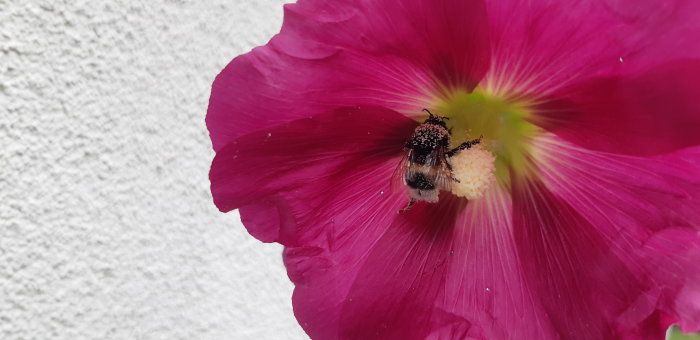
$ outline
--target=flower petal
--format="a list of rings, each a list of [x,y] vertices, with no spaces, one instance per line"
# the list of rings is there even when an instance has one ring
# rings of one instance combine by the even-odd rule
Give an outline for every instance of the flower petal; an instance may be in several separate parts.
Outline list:
[[[511,333],[513,339],[532,338],[548,338],[552,333],[539,322],[544,316],[527,289],[518,266],[516,250],[511,236],[508,194],[502,190],[493,190],[485,204],[468,204],[452,196],[443,195],[437,204],[418,204],[404,215],[395,212],[405,204],[405,196],[388,196],[378,200],[377,195],[368,195],[358,203],[373,213],[367,217],[357,213],[345,213],[348,203],[328,200],[314,213],[302,216],[299,222],[318,224],[328,220],[326,209],[342,214],[320,240],[332,240],[330,248],[288,247],[285,253],[287,267],[296,286],[294,297],[295,314],[311,338],[328,339],[364,339],[371,338],[394,339],[482,339],[505,338]],[[356,189],[358,185],[344,185],[339,199]],[[338,238],[335,228],[347,231]]]
[[[267,44],[233,60],[214,81],[206,122],[216,151],[231,141],[242,135],[287,121],[310,116],[343,106],[374,105],[386,107],[411,115],[430,105],[431,97],[446,86],[459,86],[469,89],[473,88],[486,72],[488,67],[487,30],[485,7],[482,0],[469,1],[451,0],[440,1],[420,0],[401,1],[397,0],[331,2],[316,0],[307,0],[285,6],[285,18],[282,31]]]
[[[601,332],[606,332],[605,326],[632,339],[642,338],[650,332],[662,337],[669,324],[680,322],[686,332],[700,329],[700,304],[692,298],[700,293],[700,216],[698,210],[700,193],[700,165],[696,161],[700,148],[689,149],[654,158],[644,158],[616,155],[582,149],[555,137],[547,137],[538,142],[537,162],[543,176],[544,184],[528,191],[542,193],[535,197],[516,195],[523,204],[548,206],[557,216],[530,216],[534,220],[551,220],[551,228],[546,230],[546,241],[553,254],[565,254],[559,257],[544,256],[542,261],[559,271],[569,270],[573,272],[558,277],[569,277],[576,282],[566,283],[547,282],[543,288],[551,293],[567,284],[580,286],[573,295],[567,295],[576,309],[598,311],[606,320],[567,319],[566,322],[585,322],[590,325],[580,327],[595,331],[596,320]],[[534,235],[527,239],[534,243],[539,236]],[[553,300],[551,308],[561,308],[557,302]],[[543,209],[523,209],[537,212]],[[578,296],[580,301],[573,301]]]
[[[318,0],[305,0],[293,5],[288,5],[286,9],[290,20],[286,21],[280,37],[285,43],[279,45],[284,51],[300,49],[299,39],[309,40],[314,43],[338,47],[349,50],[366,53],[370,56],[385,55],[399,56],[410,63],[430,72],[430,76],[443,85],[473,88],[487,70],[489,57],[486,7],[483,0],[464,1],[454,0],[439,1],[417,0],[391,0],[330,2]]]
[[[587,221],[567,203],[555,196],[540,183],[526,181],[514,185],[513,201],[514,211],[514,229],[522,265],[528,282],[547,314],[552,327],[561,338],[574,339],[612,339],[616,333],[611,322],[643,291],[634,276],[610,250],[610,246],[588,221]]]
[[[700,136],[697,132],[700,122],[700,59],[678,61],[662,65],[635,77],[613,77],[597,78],[562,89],[541,104],[535,111],[535,123],[574,143],[590,149],[635,155],[651,155],[663,153],[690,146],[700,145]]]
[[[221,211],[228,211],[242,207],[242,218],[248,228],[256,228],[251,233],[265,241],[279,241],[288,245],[276,235],[280,225],[285,226],[291,224],[286,193],[300,191],[309,196],[300,199],[308,199],[329,189],[319,183],[336,180],[342,174],[358,176],[353,172],[362,167],[376,167],[383,162],[396,157],[400,154],[405,140],[415,126],[415,122],[393,111],[370,107],[366,108],[346,108],[308,118],[297,120],[246,135],[233,141],[217,152],[210,173],[211,186],[214,202]],[[259,216],[259,212],[265,212],[264,216]]]
[[[512,201],[509,191],[501,187],[493,187],[482,199],[470,201],[456,223],[451,242],[451,255],[447,265],[447,277],[443,294],[436,301],[437,306],[450,313],[461,317],[471,326],[467,334],[470,338],[481,339],[550,339],[555,337],[554,329],[548,323],[547,316],[538,301],[538,296],[532,292],[522,270],[513,230]]]
[[[321,181],[317,184],[324,188],[333,187],[333,191],[306,200],[300,199],[304,192],[292,192],[289,197],[300,234],[296,245],[289,246],[285,249],[284,258],[289,277],[295,284],[293,299],[294,312],[300,324],[312,339],[336,339],[341,335],[341,315],[344,305],[348,300],[348,293],[370,252],[398,215],[398,211],[407,203],[406,193],[389,192],[390,184],[387,180],[391,175],[398,159],[382,163],[372,171],[364,167],[356,167],[352,169],[364,172],[360,175],[347,172],[334,181],[330,180]]]
[[[327,339],[520,339],[554,339],[556,334],[538,300],[538,296],[532,294],[523,274],[512,232],[510,197],[504,189],[494,188],[483,200],[468,203],[445,194],[437,204],[419,204],[407,213],[399,215],[394,212],[406,202],[391,195],[384,201],[376,201],[373,195],[363,207],[373,207],[371,218],[364,218],[359,214],[345,215],[335,220],[334,227],[342,224],[347,231],[342,238],[327,236],[334,245],[330,251],[323,248],[287,248],[285,255],[287,267],[296,286],[294,297],[295,314],[304,328],[312,338]],[[303,223],[323,223],[329,216],[317,213],[304,215]],[[343,208],[336,208],[339,202],[326,201],[324,208],[343,212]]]
[[[484,86],[492,93],[524,93],[536,96],[545,96],[562,87],[590,77],[633,74],[673,60],[685,58],[700,58],[700,2],[693,0],[638,1],[634,0],[585,0],[570,2],[543,0],[488,1],[492,57],[491,69],[485,80]]]
[[[409,212],[399,215],[394,210],[380,212],[392,217],[384,233],[377,239],[372,240],[356,234],[352,237],[373,245],[367,253],[359,253],[362,265],[354,276],[346,277],[353,282],[341,307],[340,324],[338,337],[344,339],[367,339],[371,338],[394,339],[423,339],[435,329],[464,320],[436,308],[435,301],[442,295],[447,278],[446,268],[450,255],[451,235],[455,226],[455,219],[461,204],[458,200],[445,196],[438,204],[419,204]],[[297,306],[307,303],[297,300]],[[400,205],[390,207],[397,209]]]

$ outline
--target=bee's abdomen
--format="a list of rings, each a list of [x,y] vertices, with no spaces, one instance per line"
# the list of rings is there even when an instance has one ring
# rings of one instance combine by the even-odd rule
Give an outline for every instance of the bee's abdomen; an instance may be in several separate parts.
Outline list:
[[[406,183],[409,187],[420,190],[432,190],[436,189],[436,185],[423,174],[421,173],[414,173],[410,178],[406,177]]]

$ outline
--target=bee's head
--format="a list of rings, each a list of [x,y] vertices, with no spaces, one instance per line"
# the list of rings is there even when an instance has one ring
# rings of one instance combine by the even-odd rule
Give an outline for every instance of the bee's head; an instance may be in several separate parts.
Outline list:
[[[429,110],[424,108],[423,111],[427,112],[429,114],[429,118],[424,121],[424,124],[432,124],[441,126],[447,129],[446,125],[445,120],[449,120],[449,117],[445,117],[437,115],[432,114]]]

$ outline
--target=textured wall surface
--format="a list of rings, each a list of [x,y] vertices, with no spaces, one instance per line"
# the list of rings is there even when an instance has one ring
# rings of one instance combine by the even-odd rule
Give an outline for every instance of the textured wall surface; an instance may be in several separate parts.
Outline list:
[[[92,1],[0,0],[0,339],[305,339],[293,316],[290,301],[292,288],[281,264],[281,247],[264,245],[247,235],[235,213],[220,214],[210,201],[207,173],[213,155],[204,122],[211,81],[232,57],[266,41],[280,29],[283,0],[206,0]]]

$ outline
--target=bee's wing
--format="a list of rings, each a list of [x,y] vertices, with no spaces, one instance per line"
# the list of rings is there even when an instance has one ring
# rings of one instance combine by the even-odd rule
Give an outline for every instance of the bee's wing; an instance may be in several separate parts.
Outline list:
[[[448,167],[444,166],[436,170],[437,172],[435,179],[435,182],[440,190],[447,191],[451,191],[451,186],[454,181],[452,177],[452,173]]]
[[[450,191],[453,182],[452,173],[447,157],[444,152],[445,150],[441,148],[436,148],[430,155],[427,163],[430,165],[430,174],[434,182],[439,189],[446,191]]]
[[[407,172],[411,163],[410,159],[413,153],[411,149],[406,149],[401,159],[392,173],[391,182],[390,188],[391,192],[400,192],[405,190]]]

